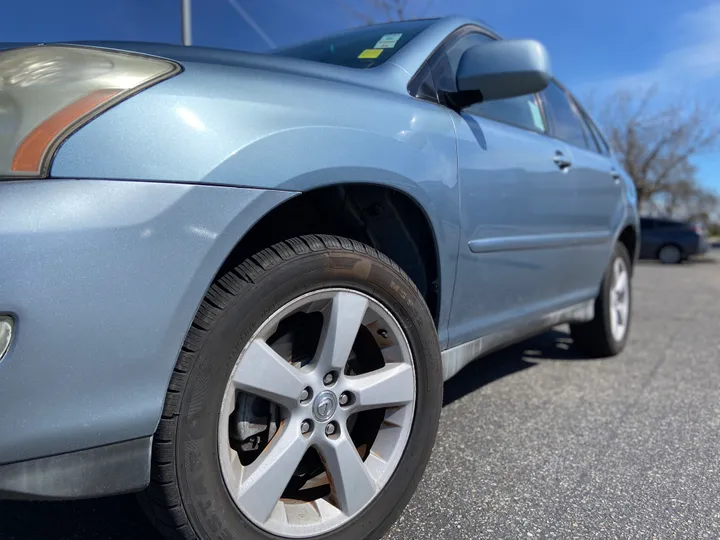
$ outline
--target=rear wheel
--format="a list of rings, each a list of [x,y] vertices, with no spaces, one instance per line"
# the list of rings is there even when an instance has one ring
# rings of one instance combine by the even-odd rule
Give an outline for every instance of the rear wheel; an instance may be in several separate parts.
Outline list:
[[[631,261],[627,250],[623,244],[617,244],[610,263],[604,275],[600,292],[595,301],[595,315],[592,321],[585,323],[571,325],[571,335],[576,346],[590,357],[605,357],[617,355],[625,348],[629,334],[632,317]]]
[[[658,259],[664,264],[680,264],[683,260],[683,255],[681,251],[677,246],[670,244],[664,246],[659,250],[658,255]]]
[[[434,324],[421,295],[403,272],[391,261],[365,245],[337,237],[311,236],[288,240],[255,255],[215,282],[207,295],[188,334],[167,395],[162,419],[154,440],[151,487],[141,496],[152,518],[165,533],[175,538],[260,540],[282,538],[360,539],[377,538],[389,527],[412,495],[428,460],[438,424],[442,392],[440,356]]]

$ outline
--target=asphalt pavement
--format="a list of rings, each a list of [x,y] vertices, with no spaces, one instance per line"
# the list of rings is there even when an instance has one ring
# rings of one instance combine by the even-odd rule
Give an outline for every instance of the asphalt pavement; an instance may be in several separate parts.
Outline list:
[[[581,359],[563,327],[471,364],[446,385],[441,427],[431,461],[417,493],[385,540],[418,540],[567,538],[719,539],[720,531],[720,258],[717,254],[704,260],[674,267],[642,262],[635,276],[634,324],[628,349],[617,358],[602,360]],[[66,503],[0,503],[0,540],[158,539],[131,496],[101,500]]]

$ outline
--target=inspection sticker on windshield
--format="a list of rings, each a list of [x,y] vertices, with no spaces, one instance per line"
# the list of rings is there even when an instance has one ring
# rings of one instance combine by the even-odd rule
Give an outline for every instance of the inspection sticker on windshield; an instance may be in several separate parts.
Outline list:
[[[374,59],[378,58],[383,51],[383,49],[377,48],[375,49],[366,49],[362,51],[358,57],[360,59]]]
[[[382,36],[376,44],[374,48],[379,49],[394,48],[396,44],[402,37],[402,33],[396,33],[392,34],[387,34]]]

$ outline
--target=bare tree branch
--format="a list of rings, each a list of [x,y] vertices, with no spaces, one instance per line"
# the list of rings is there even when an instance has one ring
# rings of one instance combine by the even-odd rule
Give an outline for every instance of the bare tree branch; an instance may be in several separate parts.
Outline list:
[[[718,205],[717,197],[701,188],[696,181],[696,170],[690,161],[699,154],[716,149],[720,140],[720,120],[716,108],[701,104],[687,105],[658,105],[656,89],[651,89],[640,95],[628,92],[619,92],[609,97],[598,116],[609,135],[609,141],[619,159],[636,185],[639,202],[642,206],[656,205],[658,198],[662,199],[661,206],[669,215],[683,208],[688,212],[701,214],[708,211],[712,204]]]
[[[373,16],[367,13],[358,10],[352,6],[347,2],[342,2],[341,4],[354,18],[359,20],[364,24],[370,25],[375,23],[375,20]]]
[[[432,4],[433,0],[427,0],[422,7],[416,7],[423,2],[416,0],[361,0],[366,9],[359,10],[349,4],[359,4],[358,0],[343,0],[343,4],[355,18],[366,24],[372,24],[378,22],[387,22],[407,20],[419,17],[425,14]],[[415,16],[410,16],[411,11]],[[379,16],[380,20],[375,19]]]

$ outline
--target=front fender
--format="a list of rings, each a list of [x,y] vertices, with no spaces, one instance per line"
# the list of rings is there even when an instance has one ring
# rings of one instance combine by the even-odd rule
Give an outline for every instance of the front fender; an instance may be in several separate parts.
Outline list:
[[[250,187],[289,191],[306,191],[335,184],[364,183],[383,185],[401,191],[416,201],[429,220],[438,247],[441,278],[440,334],[442,343],[453,291],[459,234],[459,201],[455,129],[446,110],[436,105],[412,99],[409,95],[257,71],[251,74],[224,66],[185,65],[185,72],[119,104],[73,134],[59,150],[50,169],[53,177],[128,179]]]
[[[237,180],[239,170],[258,187],[275,187],[287,191],[306,191],[338,184],[362,183],[388,186],[413,198],[429,220],[438,250],[438,262],[440,266],[440,293],[441,303],[438,323],[442,345],[450,311],[457,259],[459,224],[459,215],[454,140],[437,136],[430,131],[418,129],[414,132],[397,133],[395,137],[384,136],[353,129],[317,126],[292,129],[275,133],[254,142],[231,156],[206,176],[202,181],[214,184],[228,184]],[[268,167],[268,157],[276,154],[282,148],[282,165]]]

